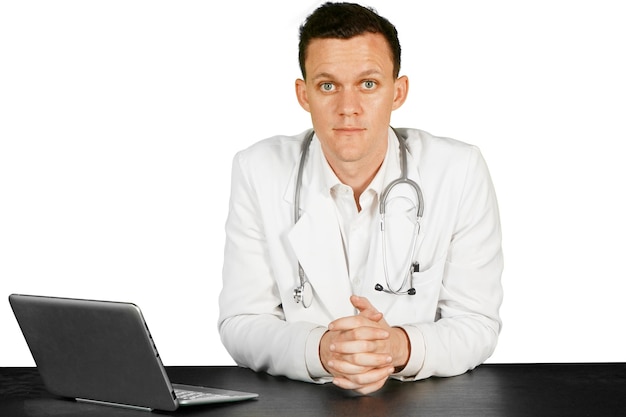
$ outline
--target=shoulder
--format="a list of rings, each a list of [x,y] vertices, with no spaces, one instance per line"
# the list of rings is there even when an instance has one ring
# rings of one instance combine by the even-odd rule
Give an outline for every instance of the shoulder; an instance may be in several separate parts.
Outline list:
[[[448,169],[455,167],[459,168],[482,161],[482,154],[477,146],[458,140],[447,137],[436,136],[422,130],[405,128],[399,128],[395,130],[405,138],[410,156],[422,166],[427,165],[433,165],[440,168],[445,166]]]
[[[400,135],[406,139],[410,157],[417,168],[423,181],[436,183],[438,187],[445,185],[453,187],[453,183],[460,187],[464,187],[469,177],[479,182],[489,179],[488,168],[480,150],[477,146],[451,138],[436,136],[418,129],[396,129]]]
[[[419,129],[403,128],[395,129],[406,139],[409,150],[412,155],[417,156],[423,153],[428,154],[442,154],[450,157],[456,155],[465,155],[479,151],[477,147],[462,141],[447,137],[433,135],[425,131]]]
[[[240,163],[268,164],[272,164],[288,162],[293,162],[300,154],[304,140],[310,131],[308,130],[292,136],[282,135],[278,135],[261,140],[238,152],[235,157]]]
[[[304,141],[311,130],[292,136],[280,135],[263,139],[236,153],[232,161],[231,182],[236,183],[246,183],[259,189],[278,188],[284,188],[297,168]]]

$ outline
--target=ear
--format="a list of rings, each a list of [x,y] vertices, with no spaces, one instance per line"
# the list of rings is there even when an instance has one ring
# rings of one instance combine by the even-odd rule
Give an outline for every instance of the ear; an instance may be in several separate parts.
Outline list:
[[[407,76],[402,76],[397,78],[394,85],[395,92],[394,95],[394,99],[393,103],[392,110],[395,110],[402,106],[406,100],[408,93],[409,85],[409,81]]]
[[[305,111],[310,112],[310,107],[307,94],[306,87],[306,82],[300,78],[295,81],[295,86],[296,94],[298,101],[301,106]]]

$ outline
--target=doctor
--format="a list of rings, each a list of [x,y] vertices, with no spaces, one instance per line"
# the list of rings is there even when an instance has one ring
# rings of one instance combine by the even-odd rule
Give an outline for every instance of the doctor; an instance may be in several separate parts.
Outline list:
[[[276,135],[238,153],[233,160],[230,208],[227,224],[219,325],[222,342],[239,366],[316,383],[332,382],[340,387],[365,394],[379,390],[389,377],[410,381],[434,376],[454,376],[476,367],[494,352],[501,325],[499,310],[503,294],[500,282],[502,268],[501,233],[496,198],[485,161],[476,147],[414,129],[391,129],[391,113],[405,102],[409,87],[407,76],[400,76],[400,47],[395,27],[372,10],[350,3],[325,3],[309,16],[300,31],[300,63],[303,77],[294,83],[299,104],[311,115],[313,130],[292,137]],[[403,181],[382,197],[390,183],[403,176],[403,169],[420,191]]]

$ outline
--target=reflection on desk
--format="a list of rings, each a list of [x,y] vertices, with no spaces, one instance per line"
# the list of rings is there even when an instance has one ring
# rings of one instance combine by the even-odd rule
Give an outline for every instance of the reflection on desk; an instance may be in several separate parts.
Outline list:
[[[610,416],[623,415],[626,409],[626,363],[606,363],[602,364],[485,364],[465,374],[449,378],[435,378],[414,382],[388,381],[383,389],[369,396],[361,396],[340,389],[331,384],[317,385],[267,375],[236,367],[166,367],[172,381],[260,393],[259,399],[245,402],[185,408],[169,414],[159,412],[158,415],[221,416],[317,416],[482,416]],[[0,368],[0,417],[73,416],[147,416],[146,412],[80,403],[52,396],[44,388],[35,368]]]

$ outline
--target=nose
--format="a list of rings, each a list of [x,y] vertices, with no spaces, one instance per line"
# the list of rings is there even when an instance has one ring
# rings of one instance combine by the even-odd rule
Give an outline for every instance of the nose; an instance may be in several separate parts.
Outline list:
[[[359,94],[358,92],[351,89],[342,90],[338,96],[339,101],[338,106],[338,111],[341,116],[352,116],[357,115],[361,113],[361,106]]]

